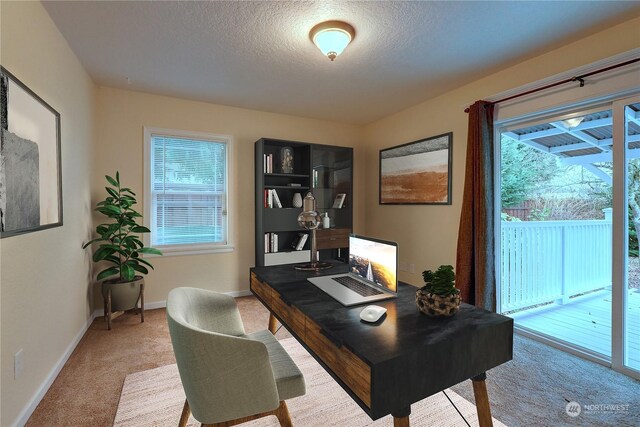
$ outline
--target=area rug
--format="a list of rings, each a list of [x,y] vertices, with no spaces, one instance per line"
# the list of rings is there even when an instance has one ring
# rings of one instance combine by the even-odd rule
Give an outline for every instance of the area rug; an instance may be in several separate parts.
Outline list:
[[[394,425],[390,415],[373,422],[361,409],[306,351],[294,338],[288,338],[280,341],[304,374],[307,387],[306,395],[287,401],[293,424],[298,427],[316,427],[337,426],[346,427],[383,426],[388,427]],[[118,427],[174,426],[177,425],[185,399],[176,365],[174,364],[126,375],[114,423]],[[413,405],[410,420],[411,426],[466,426],[463,416],[471,426],[478,426],[475,406],[451,390],[445,390],[448,396],[455,405],[455,408],[443,393],[439,393]],[[276,427],[280,425],[274,415],[242,424],[248,427]],[[195,427],[201,425],[191,416],[188,426]],[[505,425],[494,419],[494,427]],[[462,416],[456,411],[456,406]]]

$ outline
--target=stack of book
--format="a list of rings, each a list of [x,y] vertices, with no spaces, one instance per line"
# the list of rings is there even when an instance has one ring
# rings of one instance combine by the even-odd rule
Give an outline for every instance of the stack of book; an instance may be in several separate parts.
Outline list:
[[[277,253],[278,251],[278,235],[277,233],[269,232],[270,233],[265,233],[265,240],[264,245],[265,249],[265,253]]]
[[[264,207],[267,208],[281,208],[283,207],[278,195],[275,189],[265,189],[264,192]]]
[[[303,249],[306,242],[308,238],[308,234],[306,233],[299,233],[297,239],[292,243],[291,247],[297,251],[301,251]]]
[[[266,173],[273,173],[273,154],[264,154],[263,157],[263,172]]]

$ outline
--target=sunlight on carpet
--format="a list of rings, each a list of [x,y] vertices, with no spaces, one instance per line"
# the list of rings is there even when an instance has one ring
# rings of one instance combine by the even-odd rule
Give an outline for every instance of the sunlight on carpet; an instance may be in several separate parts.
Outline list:
[[[287,401],[294,426],[335,426],[364,427],[393,426],[393,421],[390,415],[373,422],[360,408],[308,353],[295,339],[289,338],[280,342],[303,372],[307,386],[307,394]],[[170,426],[177,425],[185,398],[177,370],[177,365],[173,364],[128,375],[125,379],[114,423],[116,427]],[[461,416],[442,393],[438,393],[413,405],[410,417],[411,426],[467,426]],[[448,395],[472,427],[478,425],[475,406],[451,390],[447,390]],[[279,427],[277,419],[271,416],[243,424],[248,427]],[[188,426],[193,427],[201,425],[191,416]],[[505,425],[494,419],[494,427]]]

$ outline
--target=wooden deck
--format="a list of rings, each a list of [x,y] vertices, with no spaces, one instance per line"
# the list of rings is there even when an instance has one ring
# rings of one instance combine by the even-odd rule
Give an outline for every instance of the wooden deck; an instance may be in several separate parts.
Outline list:
[[[598,291],[593,293],[571,299],[567,305],[553,304],[508,314],[515,320],[515,324],[600,354],[611,358],[611,321],[612,299],[611,291]],[[627,346],[628,367],[640,370],[640,292],[631,288],[628,292],[627,337],[628,342]]]

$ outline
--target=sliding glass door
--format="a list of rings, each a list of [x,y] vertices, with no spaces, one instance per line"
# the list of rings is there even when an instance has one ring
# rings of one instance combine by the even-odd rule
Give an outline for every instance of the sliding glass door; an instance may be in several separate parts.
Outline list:
[[[614,288],[613,347],[612,365],[616,369],[637,376],[640,371],[640,257],[638,243],[640,235],[640,96],[616,101],[613,106],[615,119],[613,137],[615,142],[614,159],[615,174],[614,179],[615,190],[614,195],[614,202],[624,206],[619,215],[614,216],[614,281],[622,285]]]
[[[500,312],[513,317],[519,330],[537,338],[550,341],[636,377],[640,375],[640,256],[638,246],[640,231],[640,96],[575,110],[529,122],[522,122],[499,129],[500,172],[496,177],[500,187],[499,224],[496,228],[499,308]]]

